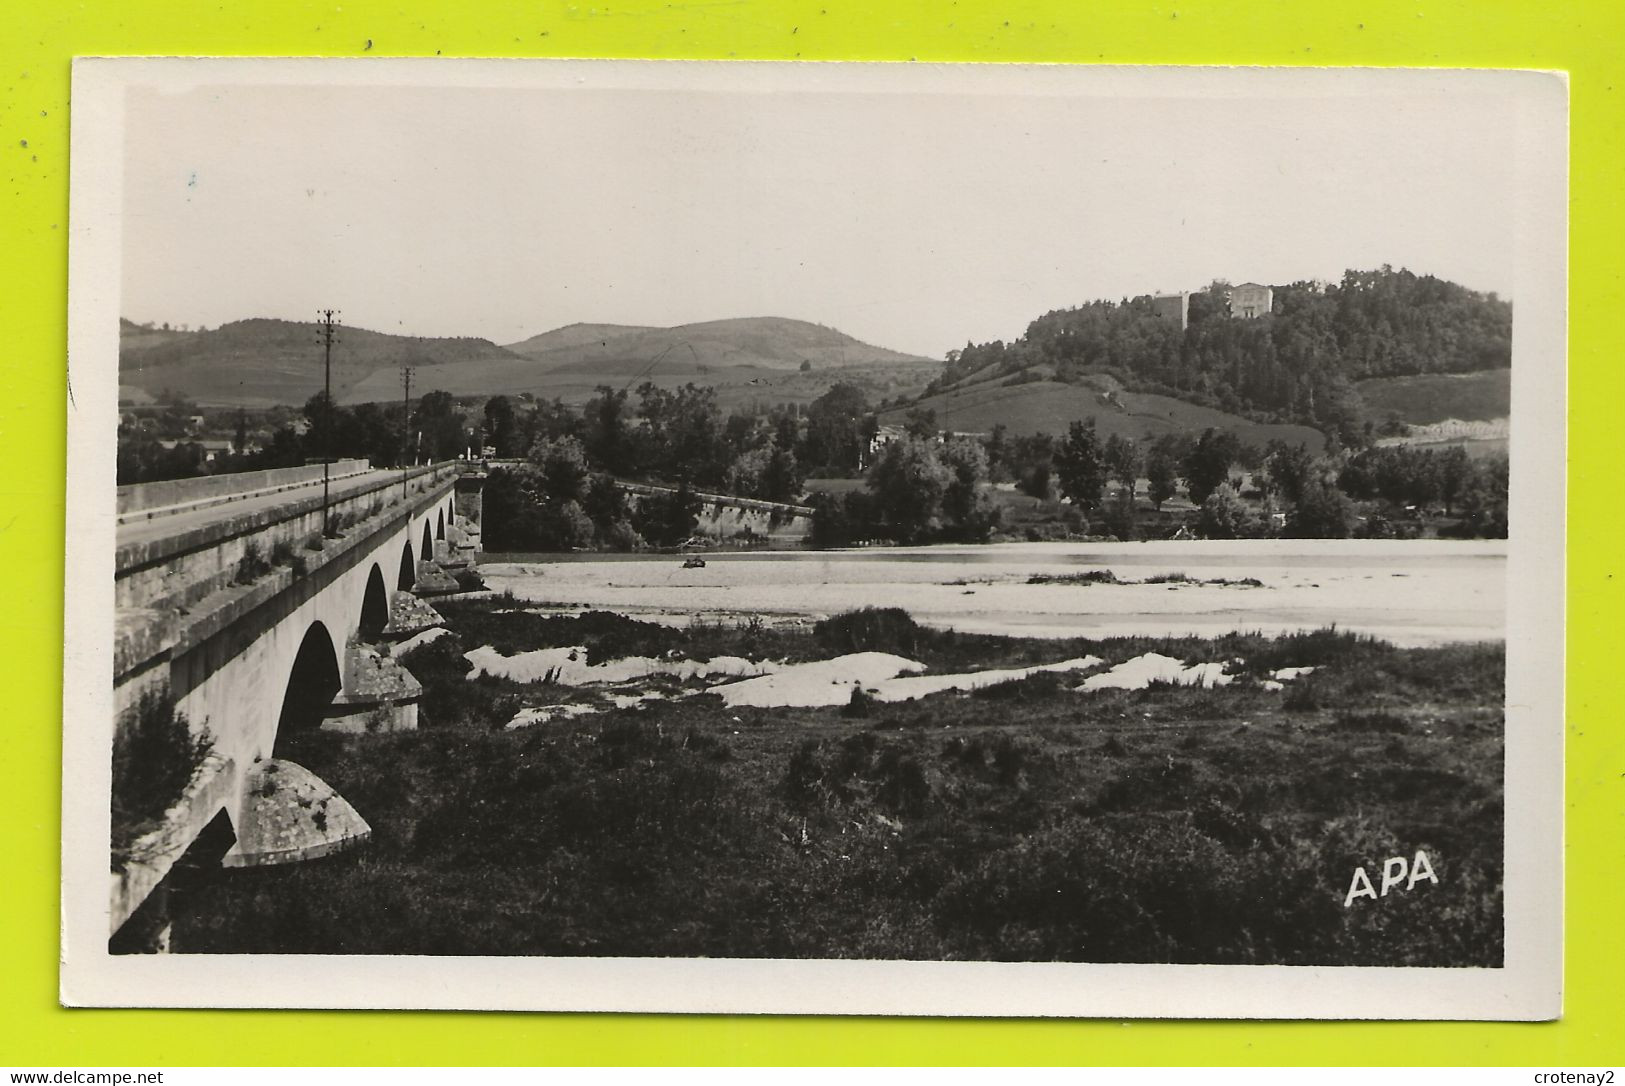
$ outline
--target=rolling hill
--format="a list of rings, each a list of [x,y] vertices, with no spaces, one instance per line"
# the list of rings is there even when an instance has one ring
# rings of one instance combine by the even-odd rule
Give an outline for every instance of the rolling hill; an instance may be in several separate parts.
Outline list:
[[[931,361],[868,344],[831,328],[803,321],[776,317],[719,320],[664,328],[641,328],[613,325],[571,325],[507,347],[513,353],[557,369],[598,374],[634,376],[650,366],[688,368],[697,373],[740,367],[798,370],[804,361],[817,369],[881,362],[926,362]]]
[[[484,339],[405,337],[345,327],[333,352],[334,398],[342,403],[393,402],[400,397],[400,366],[414,367],[413,390],[441,389],[460,397],[528,393],[579,405],[601,385],[620,387],[650,379],[665,388],[689,382],[714,386],[725,410],[759,403],[810,402],[840,379],[859,384],[872,399],[918,393],[939,372],[941,363],[867,344],[831,328],[792,319],[769,317],[724,320],[667,328],[604,324],[572,324],[502,347]],[[172,389],[206,405],[301,405],[323,385],[322,355],[315,324],[251,318],[208,332],[157,332],[121,323],[120,383],[134,400]]]
[[[1012,384],[1004,377],[961,385],[952,390],[923,398],[908,408],[885,413],[880,420],[884,424],[902,424],[909,410],[923,408],[935,411],[938,426],[951,431],[985,433],[1002,423],[1013,436],[1037,433],[1064,434],[1072,421],[1093,417],[1102,439],[1116,433],[1141,442],[1168,433],[1199,433],[1208,427],[1233,431],[1245,443],[1260,446],[1275,438],[1319,452],[1326,441],[1321,431],[1301,425],[1259,423],[1229,413],[1160,395],[1124,391],[1119,381],[1107,376],[1088,376],[1083,383],[1064,383],[1043,379]]]
[[[187,333],[147,346],[120,344],[120,383],[155,394],[168,389],[184,394],[200,404],[253,406],[300,405],[323,387],[323,355],[315,324],[258,318],[229,323],[212,331]],[[400,396],[399,367],[408,365],[422,369],[523,361],[487,340],[468,338],[428,338],[399,336],[346,327],[341,330],[333,350],[332,383],[336,401],[393,400]],[[355,390],[370,381],[368,393],[358,397]],[[374,384],[382,394],[370,394]]]
[[[542,333],[516,343],[505,345],[505,349],[524,357],[534,357],[543,352],[558,348],[585,346],[596,342],[605,343],[610,339],[626,335],[659,330],[651,326],[641,326],[610,324],[574,323]]]

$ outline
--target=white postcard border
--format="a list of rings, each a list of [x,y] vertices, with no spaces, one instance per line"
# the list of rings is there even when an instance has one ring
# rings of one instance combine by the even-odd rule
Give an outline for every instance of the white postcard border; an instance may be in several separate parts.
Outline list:
[[[1567,130],[1567,81],[1560,73],[1400,69],[1262,69],[734,62],[112,58],[77,60],[74,70],[72,154],[64,731],[62,1001],[74,1006],[400,1008],[785,1014],[1540,1020],[1560,1014],[1561,948]],[[124,91],[131,85],[180,86],[218,82],[465,86],[704,88],[737,93],[877,91],[1092,95],[1371,94],[1510,94],[1517,98],[1520,192],[1516,247],[1512,451],[1507,640],[1505,966],[1499,969],[1129,965],[1023,963],[229,955],[115,956],[107,954],[107,837],[110,788],[113,502]]]

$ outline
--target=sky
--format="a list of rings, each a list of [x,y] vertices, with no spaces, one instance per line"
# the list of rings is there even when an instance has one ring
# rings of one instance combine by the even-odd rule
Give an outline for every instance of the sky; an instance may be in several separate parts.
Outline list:
[[[572,322],[668,325],[730,317],[777,315],[828,324],[870,343],[937,358],[969,341],[1016,338],[1041,313],[1095,299],[1202,287],[1214,279],[1282,283],[1390,264],[1512,296],[1512,224],[1517,202],[1514,113],[1507,97],[1436,81],[1353,95],[1334,79],[1239,81],[1215,94],[1139,81],[1130,91],[1082,78],[1074,91],[1052,71],[1038,94],[1009,79],[962,94],[937,70],[928,90],[911,87],[905,71],[883,89],[834,81],[636,86],[210,85],[133,87],[126,93],[121,314],[133,319],[210,326],[257,315],[307,321],[329,306],[349,325],[410,335],[483,337],[504,344]]]

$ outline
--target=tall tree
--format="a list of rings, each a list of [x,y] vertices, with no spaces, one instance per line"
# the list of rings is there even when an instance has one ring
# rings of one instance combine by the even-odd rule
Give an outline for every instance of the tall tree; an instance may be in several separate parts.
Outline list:
[[[1175,456],[1162,442],[1153,446],[1147,457],[1148,496],[1155,508],[1160,511],[1164,502],[1178,493],[1178,464]]]
[[[1078,420],[1071,423],[1067,437],[1062,441],[1055,458],[1055,466],[1061,490],[1075,505],[1086,513],[1091,513],[1099,507],[1108,472],[1104,454],[1104,449],[1096,431],[1096,420],[1091,417],[1086,420]]]
[[[627,415],[627,392],[601,385],[584,406],[582,442],[593,462],[604,470],[614,475],[624,475],[630,473],[634,464]]]
[[[504,395],[497,395],[488,400],[484,408],[485,444],[495,447],[497,457],[513,457],[521,451],[519,444],[520,434],[516,413],[510,399]]]
[[[1198,512],[1196,527],[1197,533],[1206,539],[1229,539],[1248,538],[1259,534],[1257,525],[1248,506],[1228,483],[1220,483],[1204,499]]]
[[[936,442],[906,436],[887,444],[869,470],[867,484],[874,497],[887,528],[897,541],[907,544],[927,541],[940,530],[943,498],[953,477],[940,460]]]
[[[1207,428],[1186,456],[1183,468],[1191,502],[1201,504],[1220,485],[1228,479],[1231,467],[1241,456],[1241,442],[1231,432]]]
[[[586,496],[591,474],[583,446],[576,438],[567,436],[538,443],[530,452],[528,457],[539,473],[542,490],[548,503],[581,502]]]
[[[806,432],[797,458],[814,471],[821,470],[839,476],[851,476],[859,470],[872,429],[870,406],[862,390],[850,382],[838,382],[808,406]]]
[[[761,497],[767,500],[786,503],[795,501],[800,495],[804,480],[793,451],[775,442],[770,446],[771,450],[761,483]]]
[[[1349,538],[1354,525],[1354,509],[1348,498],[1334,486],[1325,485],[1317,479],[1312,479],[1305,487],[1295,507],[1287,520],[1287,534],[1295,538]]]
[[[1103,457],[1109,479],[1114,479],[1131,493],[1135,487],[1141,466],[1141,457],[1137,443],[1131,439],[1119,434],[1113,434],[1106,441],[1103,448]]]
[[[939,455],[950,476],[943,493],[942,508],[943,518],[952,534],[965,541],[981,541],[986,539],[998,522],[997,510],[985,490],[989,475],[987,455],[980,442],[970,437],[956,437],[942,446]]]
[[[431,461],[455,459],[465,451],[463,423],[455,408],[455,402],[451,394],[443,390],[433,390],[423,395],[418,401],[413,414],[413,437],[417,439],[422,457]]]
[[[1296,505],[1301,499],[1315,468],[1314,459],[1303,444],[1290,445],[1278,439],[1272,439],[1267,446],[1263,465],[1271,488],[1288,502]]]

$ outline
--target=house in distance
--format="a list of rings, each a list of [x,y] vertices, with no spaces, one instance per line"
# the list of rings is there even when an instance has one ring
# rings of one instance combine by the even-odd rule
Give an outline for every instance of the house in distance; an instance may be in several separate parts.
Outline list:
[[[1272,310],[1273,300],[1273,289],[1269,286],[1250,282],[1228,288],[1226,295],[1230,316],[1234,318],[1253,319],[1269,314]],[[1179,323],[1181,330],[1188,328],[1190,291],[1152,295],[1153,310],[1159,318]]]
[[[1272,312],[1273,296],[1272,287],[1250,282],[1231,287],[1228,298],[1231,317],[1250,319],[1264,316]]]

